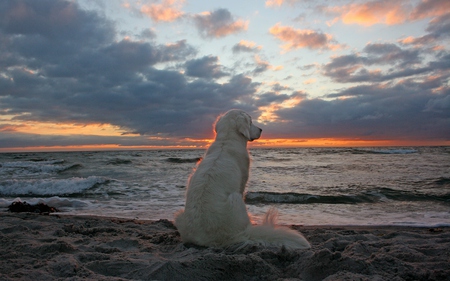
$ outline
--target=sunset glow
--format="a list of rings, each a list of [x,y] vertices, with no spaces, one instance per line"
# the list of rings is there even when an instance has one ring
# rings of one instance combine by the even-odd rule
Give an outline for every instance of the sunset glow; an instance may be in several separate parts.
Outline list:
[[[2,127],[0,131],[13,131],[17,133],[27,133],[43,135],[87,135],[110,136],[121,136],[127,132],[123,130],[116,126],[109,124],[82,124],[60,123],[45,123],[39,122],[29,121],[25,123],[16,121]]]
[[[450,145],[450,2],[442,0],[402,0],[314,1],[274,0],[255,2],[229,1],[218,4],[213,2],[176,0],[141,1],[123,0],[55,0],[42,2],[31,0],[6,0],[0,7],[0,66],[0,151],[160,149],[205,149],[212,141],[214,122],[219,115],[233,108],[244,109],[263,130],[262,139],[249,143],[250,147],[395,146]]]

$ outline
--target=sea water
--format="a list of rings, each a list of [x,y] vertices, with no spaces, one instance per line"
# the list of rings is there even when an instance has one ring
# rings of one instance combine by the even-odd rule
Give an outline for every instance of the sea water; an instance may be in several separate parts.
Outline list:
[[[279,211],[279,224],[319,225],[394,225],[435,226],[450,225],[450,147],[418,147],[406,148],[393,147],[389,148],[298,148],[250,149],[252,161],[249,181],[246,190],[245,199],[250,216],[255,223],[261,223],[264,213],[273,206]],[[43,202],[56,208],[63,214],[95,215],[154,220],[161,219],[173,220],[174,213],[184,207],[184,198],[188,178],[203,155],[205,150],[148,150],[144,151],[110,151],[19,153],[0,153],[0,214],[7,211],[7,206],[16,201],[24,201],[31,204]]]

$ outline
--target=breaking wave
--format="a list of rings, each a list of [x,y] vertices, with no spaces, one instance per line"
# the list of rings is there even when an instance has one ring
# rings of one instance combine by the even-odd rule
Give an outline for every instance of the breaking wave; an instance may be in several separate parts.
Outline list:
[[[246,203],[253,204],[257,204],[262,203],[266,204],[270,203],[283,204],[349,204],[372,203],[387,201],[427,201],[450,202],[450,193],[440,195],[436,195],[409,193],[402,191],[398,191],[387,188],[383,188],[375,191],[353,195],[319,195],[295,193],[292,192],[288,193],[266,192],[248,192],[245,196]]]
[[[77,178],[77,177],[65,179],[33,179],[21,180],[13,179],[0,182],[0,195],[5,196],[64,196],[78,194],[82,193],[101,184],[105,184],[109,182],[109,180],[105,178],[96,176],[91,176],[86,178]]]

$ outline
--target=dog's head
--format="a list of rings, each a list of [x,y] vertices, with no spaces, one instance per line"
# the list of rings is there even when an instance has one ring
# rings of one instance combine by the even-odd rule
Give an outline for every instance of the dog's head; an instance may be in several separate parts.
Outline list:
[[[218,117],[215,126],[215,130],[218,135],[226,134],[235,132],[236,133],[243,136],[246,140],[251,141],[259,138],[261,134],[262,129],[253,125],[251,117],[245,112],[241,110],[233,109]]]

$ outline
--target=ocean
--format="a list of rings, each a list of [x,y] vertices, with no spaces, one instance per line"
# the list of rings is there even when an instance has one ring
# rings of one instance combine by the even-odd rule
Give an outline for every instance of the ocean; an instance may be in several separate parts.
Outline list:
[[[279,210],[279,224],[318,225],[377,225],[450,226],[450,147],[384,147],[380,148],[250,148],[252,160],[250,178],[247,186],[245,198],[252,221],[260,223],[265,212],[272,206]],[[145,150],[139,151],[42,152],[36,153],[0,153],[0,214],[7,211],[7,206],[16,200],[33,204],[42,202],[57,208],[61,214],[91,215],[148,220],[168,219],[173,220],[174,213],[183,207],[187,180],[205,151],[201,150]]]

